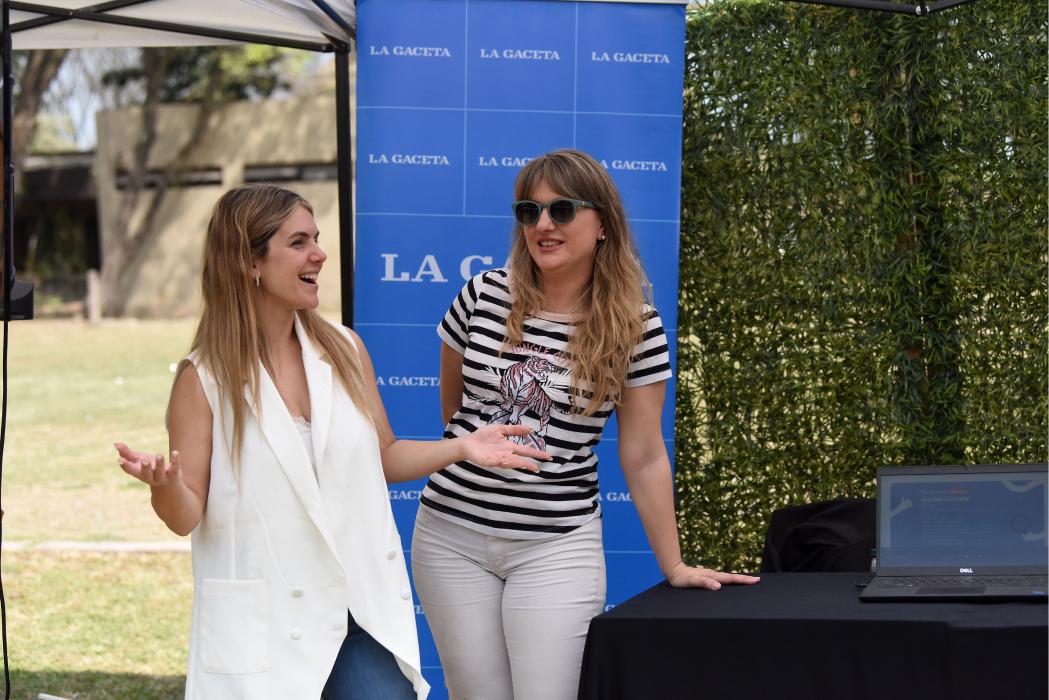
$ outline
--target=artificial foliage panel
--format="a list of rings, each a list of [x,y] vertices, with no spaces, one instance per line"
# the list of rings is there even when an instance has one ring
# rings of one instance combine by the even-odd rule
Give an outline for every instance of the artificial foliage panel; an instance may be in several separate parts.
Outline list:
[[[769,516],[776,506],[842,497],[873,496],[875,469],[883,465],[1045,461],[1047,424],[1046,18],[1044,4],[984,0],[925,18],[764,1],[720,0],[691,10],[687,28],[683,160],[676,463],[681,532],[688,558],[713,566],[756,569]]]

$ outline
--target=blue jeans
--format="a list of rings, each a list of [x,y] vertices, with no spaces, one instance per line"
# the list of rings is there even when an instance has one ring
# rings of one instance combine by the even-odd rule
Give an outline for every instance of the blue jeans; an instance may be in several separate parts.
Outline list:
[[[392,653],[380,644],[356,623],[348,613],[348,631],[321,695],[322,700],[415,700],[416,694],[409,679],[402,673]]]

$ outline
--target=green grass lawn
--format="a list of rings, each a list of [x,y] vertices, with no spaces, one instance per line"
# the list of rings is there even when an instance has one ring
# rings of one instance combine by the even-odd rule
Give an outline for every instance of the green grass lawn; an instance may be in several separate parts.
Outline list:
[[[189,554],[157,554],[36,551],[16,552],[3,553],[3,571],[8,614],[8,633],[12,679],[12,697],[22,700],[46,693],[67,698],[97,698],[101,700],[173,700],[183,695],[190,608],[193,587]]]
[[[167,451],[164,414],[173,374],[168,367],[183,357],[193,334],[193,321],[112,321],[93,326],[77,321],[37,320],[10,324],[8,427],[3,474],[4,540],[100,540],[155,541],[177,539],[155,516],[149,505],[148,487],[130,478],[117,465],[113,442],[120,439],[140,449]]]
[[[78,321],[37,320],[10,324],[8,428],[3,471],[4,543],[57,540],[177,541],[150,509],[148,488],[120,471],[111,442],[120,439],[139,448],[167,451],[163,417],[173,375],[169,367],[186,353],[193,329],[192,321],[114,321],[91,326]],[[119,554],[37,550],[17,551],[5,547],[1,558],[6,598],[13,699],[26,700],[42,692],[67,698],[113,700],[175,699],[182,696],[192,589],[190,560],[187,553]]]

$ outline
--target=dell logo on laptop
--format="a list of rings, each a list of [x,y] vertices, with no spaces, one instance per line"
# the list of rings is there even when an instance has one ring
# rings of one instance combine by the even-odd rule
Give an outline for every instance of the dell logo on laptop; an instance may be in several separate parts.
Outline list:
[[[974,572],[972,568],[964,568],[964,567],[959,569],[959,573],[964,574],[973,574]]]

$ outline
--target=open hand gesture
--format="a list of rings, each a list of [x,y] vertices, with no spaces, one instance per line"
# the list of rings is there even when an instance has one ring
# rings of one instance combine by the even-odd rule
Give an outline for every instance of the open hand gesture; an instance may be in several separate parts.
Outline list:
[[[552,459],[550,455],[544,451],[514,442],[508,437],[528,435],[532,432],[532,428],[522,425],[486,425],[472,433],[460,437],[465,454],[465,459],[479,466],[503,468],[521,468],[538,473],[540,467],[534,460],[546,461]]]
[[[150,453],[134,450],[123,443],[118,442],[114,444],[118,452],[118,463],[125,472],[151,486],[165,486],[173,484],[181,480],[181,473],[178,451],[172,451],[170,462],[166,464],[163,455],[159,453]]]

